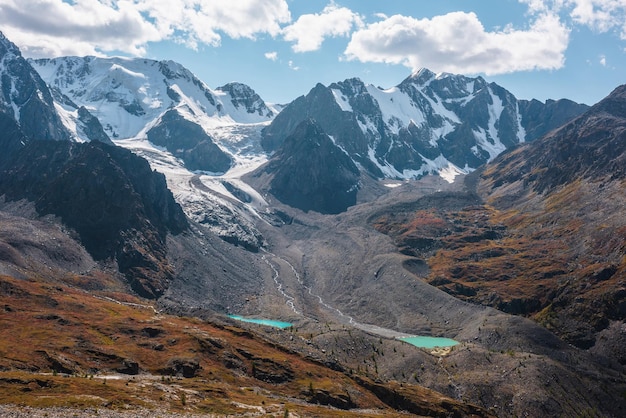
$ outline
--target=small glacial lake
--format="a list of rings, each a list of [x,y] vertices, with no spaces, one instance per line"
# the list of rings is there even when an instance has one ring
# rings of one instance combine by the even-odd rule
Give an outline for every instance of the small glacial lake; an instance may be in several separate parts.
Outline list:
[[[270,326],[282,329],[288,328],[293,326],[293,324],[288,322],[279,321],[266,319],[247,318],[236,315],[227,315],[231,318],[239,321],[258,324],[268,326]]]
[[[455,340],[448,338],[437,337],[421,336],[415,336],[413,337],[403,337],[397,338],[400,340],[420,348],[426,348],[430,349],[432,348],[451,347],[460,343]]]

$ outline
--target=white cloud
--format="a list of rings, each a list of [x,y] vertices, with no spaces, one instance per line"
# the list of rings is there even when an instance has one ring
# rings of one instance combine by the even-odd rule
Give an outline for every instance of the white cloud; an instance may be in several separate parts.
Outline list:
[[[102,50],[119,50],[137,55],[144,53],[144,47],[147,42],[159,40],[160,36],[157,30],[143,18],[135,6],[128,1],[120,2],[114,7],[95,0],[85,0],[70,4],[57,0],[0,0],[0,25],[9,38],[20,46],[25,54],[36,55],[55,54],[76,52],[81,54],[96,53],[95,45]]]
[[[194,47],[198,43],[213,45],[218,45],[221,39],[220,31],[233,39],[244,38],[254,39],[258,34],[266,33],[272,36],[278,35],[281,30],[280,24],[289,22],[291,18],[286,0],[171,0],[166,1],[144,0],[133,0],[137,7],[153,20],[163,35],[180,37],[188,45]]]
[[[586,25],[600,32],[606,32],[613,29],[620,29],[623,38],[626,38],[626,0],[571,0],[567,2],[572,5],[571,16],[576,23]]]
[[[599,60],[600,64],[604,67],[606,67],[607,64],[606,57],[605,55],[600,55],[600,59]]]
[[[291,59],[288,63],[289,68],[295,71],[301,70],[300,69],[300,67],[295,65],[293,61]]]
[[[278,58],[278,53],[275,51],[271,51],[273,52],[267,52],[264,54],[265,58],[272,61],[276,61]]]
[[[174,40],[194,49],[200,44],[215,46],[220,44],[221,38],[224,34],[232,38],[254,38],[261,34],[278,35],[281,30],[280,25],[291,21],[287,0],[128,0],[79,0],[69,3],[59,0],[0,0],[0,26],[5,34],[21,48],[25,55],[32,56],[84,55],[120,51],[134,55],[145,55],[147,43],[165,40]]]
[[[518,0],[522,3],[527,4],[531,13],[544,12],[549,11],[555,13],[561,13],[568,16],[572,21],[572,23],[587,26],[596,31],[601,32],[607,32],[613,30],[619,31],[622,39],[626,39],[626,0]]]
[[[426,67],[432,70],[467,74],[482,73],[489,75],[536,69],[558,69],[564,65],[564,54],[569,41],[569,31],[554,14],[542,14],[527,30],[516,30],[508,26],[502,31],[487,32],[475,13],[454,12],[429,19],[418,19],[397,15],[373,24],[355,32],[345,51],[346,58],[354,61],[402,64],[415,70],[422,67]]]
[[[361,27],[363,24],[361,17],[349,9],[344,7],[339,7],[333,3],[331,3],[323,9],[322,13],[318,14],[309,14],[301,15],[296,22],[291,25],[284,28],[282,32],[285,40],[291,42],[295,42],[292,48],[295,52],[306,52],[318,50],[326,37],[330,37],[349,36],[354,27]]]

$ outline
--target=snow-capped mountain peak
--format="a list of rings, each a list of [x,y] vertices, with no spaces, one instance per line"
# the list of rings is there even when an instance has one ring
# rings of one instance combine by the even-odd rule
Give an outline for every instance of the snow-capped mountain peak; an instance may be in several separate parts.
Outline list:
[[[260,145],[260,130],[271,122],[277,112],[273,107],[267,105],[252,88],[240,83],[231,83],[213,90],[182,65],[173,61],[160,61],[138,58],[63,57],[30,61],[44,80],[58,95],[57,107],[65,120],[79,138],[85,139],[77,122],[77,109],[84,109],[100,121],[104,130],[116,144],[129,149],[148,160],[153,168],[166,174],[168,185],[191,219],[204,224],[220,236],[250,247],[259,247],[260,235],[247,220],[248,212],[232,202],[238,200],[224,185],[225,179],[241,188],[246,187],[237,180],[238,175],[255,168],[267,159]]]
[[[410,80],[420,85],[424,85],[429,81],[436,77],[436,74],[428,69],[424,67],[414,71],[409,75],[405,81]]]

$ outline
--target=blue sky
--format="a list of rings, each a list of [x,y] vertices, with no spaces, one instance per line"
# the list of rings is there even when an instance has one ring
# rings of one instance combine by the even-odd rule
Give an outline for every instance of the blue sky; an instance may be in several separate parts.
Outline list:
[[[589,104],[597,102],[626,80],[626,0],[335,0],[0,0],[0,29],[29,57],[48,57],[68,55],[133,56],[179,61],[213,88],[231,81],[247,83],[269,102],[286,103],[307,92],[319,82],[326,84],[358,76],[365,82],[387,88],[398,84],[413,71],[423,67],[439,72],[480,75],[505,87],[519,98],[540,100],[566,98]]]

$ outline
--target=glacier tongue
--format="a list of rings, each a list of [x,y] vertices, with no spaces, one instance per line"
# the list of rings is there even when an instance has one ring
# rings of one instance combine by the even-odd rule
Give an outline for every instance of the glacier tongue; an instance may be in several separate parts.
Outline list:
[[[237,155],[233,168],[223,175],[219,176],[198,172],[192,172],[186,169],[181,161],[163,149],[155,146],[145,139],[130,138],[114,141],[119,145],[129,149],[148,160],[153,169],[165,174],[168,186],[188,217],[222,238],[228,241],[255,251],[264,245],[262,234],[255,227],[251,217],[260,217],[259,213],[267,208],[267,203],[256,191],[239,179],[244,174],[255,169],[267,160],[265,156],[251,155]],[[241,202],[240,197],[224,186],[224,182],[231,182],[237,190],[241,190],[252,198],[248,202]]]

